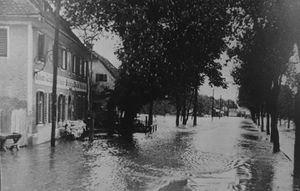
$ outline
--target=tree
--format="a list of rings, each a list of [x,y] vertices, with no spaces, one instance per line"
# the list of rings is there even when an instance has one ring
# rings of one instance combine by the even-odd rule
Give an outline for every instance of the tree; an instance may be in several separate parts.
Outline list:
[[[288,85],[283,85],[280,90],[278,102],[278,112],[281,119],[289,120],[288,121],[288,129],[290,126],[290,121],[293,117],[292,118],[292,113],[294,113],[293,109],[294,103],[294,96],[292,91]]]
[[[240,38],[243,49],[239,54],[244,64],[241,67],[242,72],[236,72],[240,75],[236,75],[238,79],[250,79],[252,71],[259,75],[261,73],[264,80],[259,82],[267,82],[259,89],[266,90],[266,92],[260,91],[251,88],[251,84],[247,84],[247,80],[240,80],[241,87],[245,86],[241,94],[251,105],[252,109],[255,113],[259,113],[258,109],[261,104],[261,98],[266,99],[267,110],[271,113],[271,139],[273,142],[273,151],[277,153],[280,149],[279,142],[279,136],[277,127],[278,109],[276,104],[278,99],[283,74],[286,72],[287,64],[293,48],[294,41],[292,35],[291,26],[289,22],[288,11],[289,5],[285,1],[277,0],[279,1],[266,0],[264,1],[244,1],[239,4],[242,8],[245,14],[240,21],[246,21],[250,23],[245,35],[239,35],[243,37]],[[258,70],[267,71],[267,73],[261,72]],[[255,91],[260,93],[255,95]],[[249,76],[248,78],[244,76]]]
[[[68,4],[65,8],[66,12],[66,18],[74,25],[89,25],[98,30],[108,30],[113,32],[120,36],[123,46],[118,49],[117,53],[122,63],[120,70],[121,74],[121,79],[117,82],[115,95],[116,103],[120,109],[124,111],[124,118],[125,126],[132,126],[133,119],[139,109],[145,104],[153,102],[156,99],[165,97],[166,95],[176,97],[178,114],[181,111],[186,114],[187,95],[193,92],[195,93],[203,82],[203,76],[208,76],[212,85],[225,86],[224,80],[221,76],[221,64],[215,61],[225,47],[224,38],[227,32],[227,26],[229,21],[228,8],[228,4],[226,0],[221,1],[217,0],[209,1],[186,0],[160,1],[153,0],[137,1],[123,0],[121,1],[105,0],[89,1],[67,0]],[[193,103],[196,104],[196,98]]]

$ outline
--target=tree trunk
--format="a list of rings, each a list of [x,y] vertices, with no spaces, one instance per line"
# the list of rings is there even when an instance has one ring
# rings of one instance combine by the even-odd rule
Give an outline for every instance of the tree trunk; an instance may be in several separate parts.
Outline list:
[[[288,122],[287,127],[289,130],[290,126],[290,117],[288,117]]]
[[[180,116],[180,112],[181,108],[180,103],[180,99],[178,95],[176,97],[176,126],[178,127],[179,126]]]
[[[281,126],[282,125],[282,121],[280,117],[280,115],[278,121],[279,119],[279,125]]]
[[[129,136],[133,134],[134,120],[134,119],[136,115],[137,114],[133,111],[129,109],[130,110],[125,111],[123,120],[121,126],[120,133],[125,136]]]
[[[186,95],[185,93],[185,97],[182,99],[184,99],[183,103],[182,112],[182,121],[183,119],[182,124],[185,125],[186,125],[187,119],[186,120],[187,116],[186,107],[186,100],[187,102],[186,98],[187,100]]]
[[[271,100],[273,104],[272,103],[271,110],[271,140],[273,143],[273,152],[275,153],[280,151],[279,134],[277,126],[278,119],[277,102],[280,89],[279,90],[279,85],[275,80],[274,86],[272,89],[272,93]]]
[[[264,109],[262,105],[261,109],[261,113],[260,111],[261,117],[261,131],[264,132]]]
[[[154,104],[153,100],[152,100],[149,105],[149,111],[148,116],[149,122],[148,120],[148,125],[152,125],[153,123],[153,104]]]
[[[256,114],[257,118],[257,125],[260,126],[260,114],[259,109]]]
[[[198,100],[198,87],[196,86],[194,90],[194,100],[193,107],[194,105],[193,112],[193,118],[194,116],[193,122],[193,126],[196,126],[197,124],[197,114]]]
[[[268,111],[267,113],[267,114],[266,118],[267,116],[266,121],[267,119],[266,124],[266,131],[267,135],[270,135],[270,115]]]
[[[294,121],[296,126],[295,127],[295,136],[294,153],[294,176],[298,178],[300,178],[300,85],[298,81],[298,91],[295,97],[295,111],[294,115],[295,121]]]
[[[252,109],[250,109],[251,117],[253,122],[256,124],[256,118],[255,111]]]

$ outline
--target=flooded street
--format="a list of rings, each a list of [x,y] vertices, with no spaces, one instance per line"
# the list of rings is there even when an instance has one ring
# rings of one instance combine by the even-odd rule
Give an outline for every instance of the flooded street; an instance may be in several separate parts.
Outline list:
[[[227,190],[282,190],[286,191],[299,190],[299,184],[292,178],[292,162],[282,153],[272,154],[271,145],[264,135],[251,125],[250,121],[240,118],[217,118],[212,122],[210,118],[199,118],[197,127],[178,128],[174,127],[175,118],[171,116],[165,117],[157,116],[158,131],[149,135],[135,134],[131,140],[125,140],[119,137],[109,138],[102,138],[95,141],[92,146],[87,142],[64,142],[60,141],[55,149],[50,149],[50,143],[44,144],[31,148],[25,148],[17,152],[11,152],[1,153],[2,177],[2,187],[3,191],[24,190],[32,191],[49,190],[92,190],[115,191],[131,190],[142,191],[152,191],[201,190],[205,191],[216,190],[222,191]]]

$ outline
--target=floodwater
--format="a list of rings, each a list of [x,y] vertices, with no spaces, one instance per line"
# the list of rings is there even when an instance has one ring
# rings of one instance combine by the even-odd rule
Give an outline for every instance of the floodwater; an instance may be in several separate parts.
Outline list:
[[[195,127],[190,126],[177,128],[174,126],[175,118],[171,116],[166,117],[157,116],[158,131],[152,134],[136,134],[130,140],[119,137],[109,138],[103,137],[92,144],[85,142],[58,142],[55,150],[49,147],[50,143],[44,144],[30,148],[25,148],[17,152],[11,152],[1,153],[2,177],[2,190],[7,191],[22,190],[35,191],[77,190],[118,191],[188,191],[192,190],[209,191],[222,191],[279,190],[286,191],[299,190],[299,182],[292,177],[292,162],[281,153],[273,154],[271,145],[264,135],[252,126],[250,121],[240,118],[217,118],[212,121],[208,118],[198,118],[199,125]]]

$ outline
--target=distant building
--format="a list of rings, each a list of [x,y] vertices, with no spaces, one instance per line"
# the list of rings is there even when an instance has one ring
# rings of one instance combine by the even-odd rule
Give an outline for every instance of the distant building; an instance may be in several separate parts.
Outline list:
[[[23,135],[22,144],[37,144],[50,140],[51,124],[51,111],[52,73],[53,69],[52,56],[52,50],[54,42],[54,14],[48,3],[44,0],[0,0],[0,133],[5,133],[18,132]],[[85,118],[87,103],[87,77],[88,61],[90,57],[88,50],[74,34],[71,30],[68,23],[61,18],[60,23],[59,46],[59,62],[57,88],[58,103],[57,108],[57,117],[58,123],[67,120],[79,120]]]
[[[238,116],[238,112],[237,108],[229,108],[229,111],[228,116],[231,117],[237,117]]]
[[[91,88],[93,97],[93,106],[96,110],[100,108],[105,106],[106,102],[106,97],[104,93],[109,90],[113,90],[115,85],[115,82],[119,75],[118,72],[117,68],[109,61],[97,53],[93,52],[92,70],[91,74],[92,82]]]

